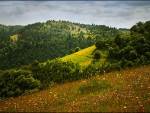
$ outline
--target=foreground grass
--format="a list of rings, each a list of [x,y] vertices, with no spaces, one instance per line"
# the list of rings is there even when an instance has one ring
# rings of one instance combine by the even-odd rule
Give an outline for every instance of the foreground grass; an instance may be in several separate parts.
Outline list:
[[[144,66],[137,68],[129,69],[122,71],[117,71],[102,75],[98,75],[94,77],[87,79],[65,84],[57,85],[55,87],[32,94],[25,96],[21,96],[17,98],[13,98],[5,101],[1,101],[0,104],[0,111],[3,112],[88,112],[142,112],[150,112],[150,66]]]

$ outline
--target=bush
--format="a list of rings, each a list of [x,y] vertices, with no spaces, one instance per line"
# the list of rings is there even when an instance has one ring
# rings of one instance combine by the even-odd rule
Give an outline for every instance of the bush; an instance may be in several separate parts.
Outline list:
[[[32,90],[25,90],[24,94],[22,95],[25,95],[37,92],[38,91],[40,90],[38,89],[34,89]]]
[[[105,70],[107,72],[111,71],[112,67],[112,64],[109,62],[105,62],[102,66],[102,70]]]
[[[6,88],[2,90],[0,94],[1,97],[6,97],[8,94],[8,88]]]
[[[121,68],[121,63],[123,62],[119,61],[121,62],[118,61],[117,63],[113,63],[111,66],[111,70],[119,70],[120,72]]]
[[[19,88],[17,88],[14,92],[13,96],[16,97],[19,95],[20,95],[24,92]]]
[[[149,60],[150,60],[150,52],[146,52],[146,55]]]
[[[98,52],[95,52],[94,57],[95,59],[99,59],[103,56],[102,55],[101,51],[96,51]]]
[[[39,61],[35,60],[34,60],[32,64],[32,66],[36,66],[36,68],[39,64]]]
[[[30,92],[30,90],[39,89],[41,88],[41,82],[38,80],[32,77],[32,72],[28,70],[23,70],[21,69],[17,70],[13,69],[11,70],[7,70],[5,71],[1,74],[0,85],[1,86],[0,89],[1,90],[0,95],[2,97],[16,97],[23,94],[27,91],[29,90]]]
[[[80,47],[76,47],[75,50],[75,52],[77,52],[81,50]]]
[[[141,55],[140,58],[140,64],[145,64],[147,61],[147,57],[146,57],[143,55]]]
[[[71,49],[70,52],[70,54],[72,54],[76,51],[72,49]]]
[[[127,61],[126,65],[128,66],[126,67],[131,67],[135,64],[131,61]]]

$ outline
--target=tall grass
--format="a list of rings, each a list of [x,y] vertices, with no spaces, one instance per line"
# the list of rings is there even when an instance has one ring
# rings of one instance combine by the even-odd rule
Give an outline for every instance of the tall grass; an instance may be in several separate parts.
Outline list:
[[[109,82],[105,81],[100,81],[97,79],[92,79],[94,80],[87,81],[87,82],[80,85],[79,84],[78,91],[78,92],[82,94],[84,93],[88,94],[86,93],[91,93],[97,91],[105,90],[109,88],[110,88],[111,84]]]
[[[109,73],[104,74],[106,75],[98,75],[94,77],[70,83],[68,83],[57,85],[53,87],[52,88],[28,95],[10,99],[5,101],[0,101],[0,112],[150,112],[150,66],[144,66],[137,68],[127,69],[123,71],[116,71]]]

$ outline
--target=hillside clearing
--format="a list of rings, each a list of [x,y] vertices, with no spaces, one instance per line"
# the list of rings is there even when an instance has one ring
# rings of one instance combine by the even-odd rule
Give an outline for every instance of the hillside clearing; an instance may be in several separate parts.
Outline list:
[[[81,28],[80,26],[72,24],[69,24],[70,29],[72,29],[73,26],[75,29],[70,31],[72,32],[70,33],[74,34],[78,34],[79,33],[78,29],[80,29],[80,33],[82,30],[83,33],[87,33],[86,28]]]
[[[14,41],[18,41],[18,35],[14,35],[9,37],[11,38],[9,39],[12,39]]]
[[[49,89],[25,96],[21,96],[17,98],[13,98],[5,101],[1,101],[0,104],[0,111],[3,112],[150,112],[150,105],[149,107],[150,101],[150,66],[141,66],[143,67],[129,69],[122,71],[117,71],[113,72],[103,75],[100,76],[98,75],[89,79],[86,79],[70,83],[63,84],[57,85]]]
[[[92,55],[91,55],[94,50],[96,49],[95,45],[92,46],[87,48],[86,48],[77,52],[70,55],[64,56],[66,57],[61,58],[63,62],[64,61],[72,61],[76,63],[79,63],[81,65],[85,65],[86,66],[90,64],[92,60]]]
[[[107,57],[108,53],[108,50],[102,50],[104,49],[98,50],[96,48],[94,44],[93,46],[89,47],[74,53],[70,55],[68,55],[64,57],[61,58],[63,62],[64,61],[73,61],[74,63],[78,63],[82,66],[85,67],[83,66],[88,66],[90,64],[94,61],[94,53],[97,51],[101,51],[102,53],[102,58],[101,58],[95,61],[97,62],[94,63],[99,64],[101,64],[102,65],[105,61]]]

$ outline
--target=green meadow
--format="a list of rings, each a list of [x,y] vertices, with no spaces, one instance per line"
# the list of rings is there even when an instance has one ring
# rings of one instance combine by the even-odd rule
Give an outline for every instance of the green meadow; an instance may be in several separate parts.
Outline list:
[[[150,66],[142,66],[138,68],[127,69],[122,71],[117,71],[101,75],[98,75],[90,78],[77,81],[69,83],[61,84],[55,86],[49,89],[43,90],[29,95],[23,96],[21,96],[17,98],[12,98],[5,101],[0,101],[0,112],[150,112]]]
[[[89,47],[74,53],[70,55],[66,55],[65,57],[61,58],[63,62],[64,61],[72,61],[76,63],[79,63],[81,65],[85,65],[86,66],[90,64],[93,58],[91,57],[93,57],[92,52],[96,49],[95,45],[90,47]]]

